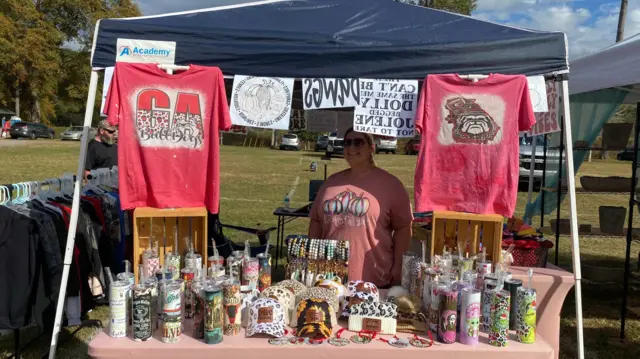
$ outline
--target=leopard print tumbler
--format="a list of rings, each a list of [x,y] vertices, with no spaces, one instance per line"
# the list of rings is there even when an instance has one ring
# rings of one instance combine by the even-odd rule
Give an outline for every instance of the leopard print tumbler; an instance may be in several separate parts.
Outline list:
[[[508,343],[510,306],[510,299],[511,297],[509,292],[504,290],[499,291],[493,291],[491,297],[489,336],[489,344],[498,347],[506,347]]]

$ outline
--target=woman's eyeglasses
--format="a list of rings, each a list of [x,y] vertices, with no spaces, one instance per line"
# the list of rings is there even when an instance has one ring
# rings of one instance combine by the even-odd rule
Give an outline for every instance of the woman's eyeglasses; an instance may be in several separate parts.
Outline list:
[[[344,147],[349,147],[353,145],[354,147],[358,148],[362,148],[365,144],[366,143],[364,139],[356,138],[358,139],[348,139],[344,140]]]

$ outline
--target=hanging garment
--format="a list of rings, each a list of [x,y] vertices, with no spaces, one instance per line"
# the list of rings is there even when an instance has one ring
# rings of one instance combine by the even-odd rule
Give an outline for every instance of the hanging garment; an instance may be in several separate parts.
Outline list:
[[[437,210],[447,210],[483,214],[498,214],[508,217],[512,216],[516,205],[519,174],[519,132],[529,130],[535,122],[526,77],[521,75],[507,75],[493,74],[474,83],[455,74],[441,75],[428,75],[422,89],[416,117],[416,127],[422,136],[414,183],[416,210],[422,212]]]
[[[207,207],[210,212],[218,214],[219,202],[219,130],[225,130],[231,127],[223,76],[219,68],[191,65],[188,70],[172,75],[166,73],[154,64],[117,63],[105,105],[105,111],[111,124],[119,126],[119,144],[118,149],[120,198],[122,209],[130,209],[147,206],[158,208],[187,207]]]
[[[3,206],[0,206],[0,231],[0,288],[4,288],[0,297],[0,329],[18,329],[31,324],[32,300],[38,286],[37,281],[39,273],[36,272],[37,267],[42,227],[34,220],[25,215]]]

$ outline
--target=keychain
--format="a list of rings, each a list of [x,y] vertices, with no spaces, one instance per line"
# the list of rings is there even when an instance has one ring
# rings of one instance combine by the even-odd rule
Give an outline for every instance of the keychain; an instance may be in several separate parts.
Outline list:
[[[309,345],[316,346],[321,345],[323,344],[325,339],[323,338],[306,338],[305,343]]]
[[[270,338],[268,341],[269,344],[277,346],[289,345],[290,343],[290,338],[280,337],[282,338]]]
[[[409,344],[415,347],[420,348],[428,348],[432,346],[433,344],[433,340],[432,336],[431,331],[427,331],[429,338],[429,340],[423,338],[419,338],[418,336],[414,334],[413,338],[409,339]]]
[[[328,339],[328,343],[331,345],[338,347],[343,347],[350,344],[351,342],[346,338],[341,338],[341,334],[343,333],[345,329],[343,328],[336,333],[336,336]]]
[[[396,336],[394,336],[394,337],[388,340],[383,338],[380,338],[381,341],[385,342],[394,347],[399,348],[405,348],[409,347],[410,343],[407,339],[401,339]]]
[[[367,344],[371,342],[376,337],[377,333],[378,332],[372,332],[367,330],[363,330],[359,332],[357,333],[359,334],[354,335],[350,338],[351,342],[355,343],[356,344]],[[370,333],[373,335],[369,336],[365,335],[365,333]]]

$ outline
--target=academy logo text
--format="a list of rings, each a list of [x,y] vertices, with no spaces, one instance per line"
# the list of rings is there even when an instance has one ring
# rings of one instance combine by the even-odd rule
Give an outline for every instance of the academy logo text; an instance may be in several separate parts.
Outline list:
[[[153,47],[121,46],[118,50],[119,57],[130,56],[161,57],[169,57],[172,51],[172,50],[161,49]]]

